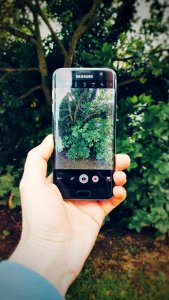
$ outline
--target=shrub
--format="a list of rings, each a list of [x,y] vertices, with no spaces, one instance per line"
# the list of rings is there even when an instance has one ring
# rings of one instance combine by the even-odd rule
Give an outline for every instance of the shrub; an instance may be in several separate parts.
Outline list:
[[[18,184],[18,176],[17,172],[14,172],[12,166],[8,166],[5,174],[1,175],[0,178],[0,203],[5,205],[8,204],[10,208],[14,208],[19,205],[20,205],[20,198]]]
[[[165,234],[169,229],[169,194],[167,181],[168,179],[169,162],[168,145],[168,131],[169,105],[162,102],[157,104],[155,102],[151,97],[144,94],[138,97],[134,96],[123,100],[122,106],[125,100],[125,109],[130,112],[127,116],[123,113],[119,120],[117,144],[118,151],[128,153],[131,157],[132,162],[128,179],[127,191],[128,195],[128,199],[124,205],[122,210],[128,210],[128,215],[121,221],[130,228],[139,231],[145,227],[154,227],[159,234]]]

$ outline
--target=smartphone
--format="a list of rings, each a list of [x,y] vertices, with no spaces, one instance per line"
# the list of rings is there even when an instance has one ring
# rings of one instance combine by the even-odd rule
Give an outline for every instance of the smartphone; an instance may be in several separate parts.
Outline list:
[[[53,115],[54,156],[53,171],[53,181],[59,189],[64,199],[76,199],[83,200],[87,199],[94,200],[100,200],[112,198],[113,193],[113,174],[115,167],[116,112],[116,96],[117,90],[116,75],[113,70],[106,68],[60,68],[55,71],[53,75],[53,89],[52,93],[53,103],[52,107]]]

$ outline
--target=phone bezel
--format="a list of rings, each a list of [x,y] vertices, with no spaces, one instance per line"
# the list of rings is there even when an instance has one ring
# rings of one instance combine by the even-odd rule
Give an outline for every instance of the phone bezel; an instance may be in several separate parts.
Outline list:
[[[114,162],[113,166],[114,166],[113,170],[109,170],[111,173],[112,182],[111,183],[111,188],[109,192],[103,196],[99,195],[99,197],[91,198],[81,198],[71,197],[71,194],[68,195],[64,193],[63,187],[59,186],[59,184],[56,180],[56,170],[59,170],[54,168],[55,157],[55,153],[54,152],[53,159],[53,181],[58,187],[65,201],[70,199],[73,200],[95,200],[97,201],[102,200],[106,200],[110,199],[113,195],[113,174],[115,170],[116,166],[115,167],[116,143],[116,121],[117,107],[116,109],[117,103],[117,77],[115,71],[109,68],[59,68],[53,73],[52,90],[52,100],[53,98],[52,105],[52,127],[53,137],[54,135],[54,125],[53,118],[54,120],[53,113],[53,105],[54,101],[53,96],[53,92],[55,87],[55,83],[54,81],[57,75],[57,72],[59,72],[62,70],[67,71],[65,70],[74,71],[92,71],[90,72],[97,71],[105,71],[112,72],[113,76],[113,80],[114,84],[113,83],[114,91],[114,112],[113,116],[114,120],[113,129],[113,144]],[[83,172],[87,171],[83,169],[80,170],[79,168],[79,171]],[[54,138],[54,150],[55,148],[55,142],[56,144],[55,137]],[[66,169],[62,169],[64,173]],[[70,168],[69,171],[73,171]],[[75,190],[78,191],[79,189]],[[102,171],[104,170],[99,170]]]

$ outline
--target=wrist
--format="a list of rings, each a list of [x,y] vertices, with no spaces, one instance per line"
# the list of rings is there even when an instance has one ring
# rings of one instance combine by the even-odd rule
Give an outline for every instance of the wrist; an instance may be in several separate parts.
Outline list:
[[[69,274],[67,267],[67,260],[63,253],[62,249],[57,249],[57,251],[48,247],[45,245],[42,246],[40,243],[36,243],[27,239],[21,239],[17,247],[11,256],[10,260],[23,265],[28,268],[29,268],[38,273],[45,278],[54,285],[57,290],[64,296],[68,288],[74,279],[72,274]]]

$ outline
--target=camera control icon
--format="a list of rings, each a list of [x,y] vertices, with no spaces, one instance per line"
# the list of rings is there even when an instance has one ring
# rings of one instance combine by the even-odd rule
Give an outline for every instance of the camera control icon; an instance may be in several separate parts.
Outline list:
[[[79,179],[80,183],[84,184],[88,182],[88,176],[85,174],[83,174],[79,176]]]
[[[96,183],[99,181],[99,177],[96,175],[95,174],[92,178],[92,180],[95,184]]]

